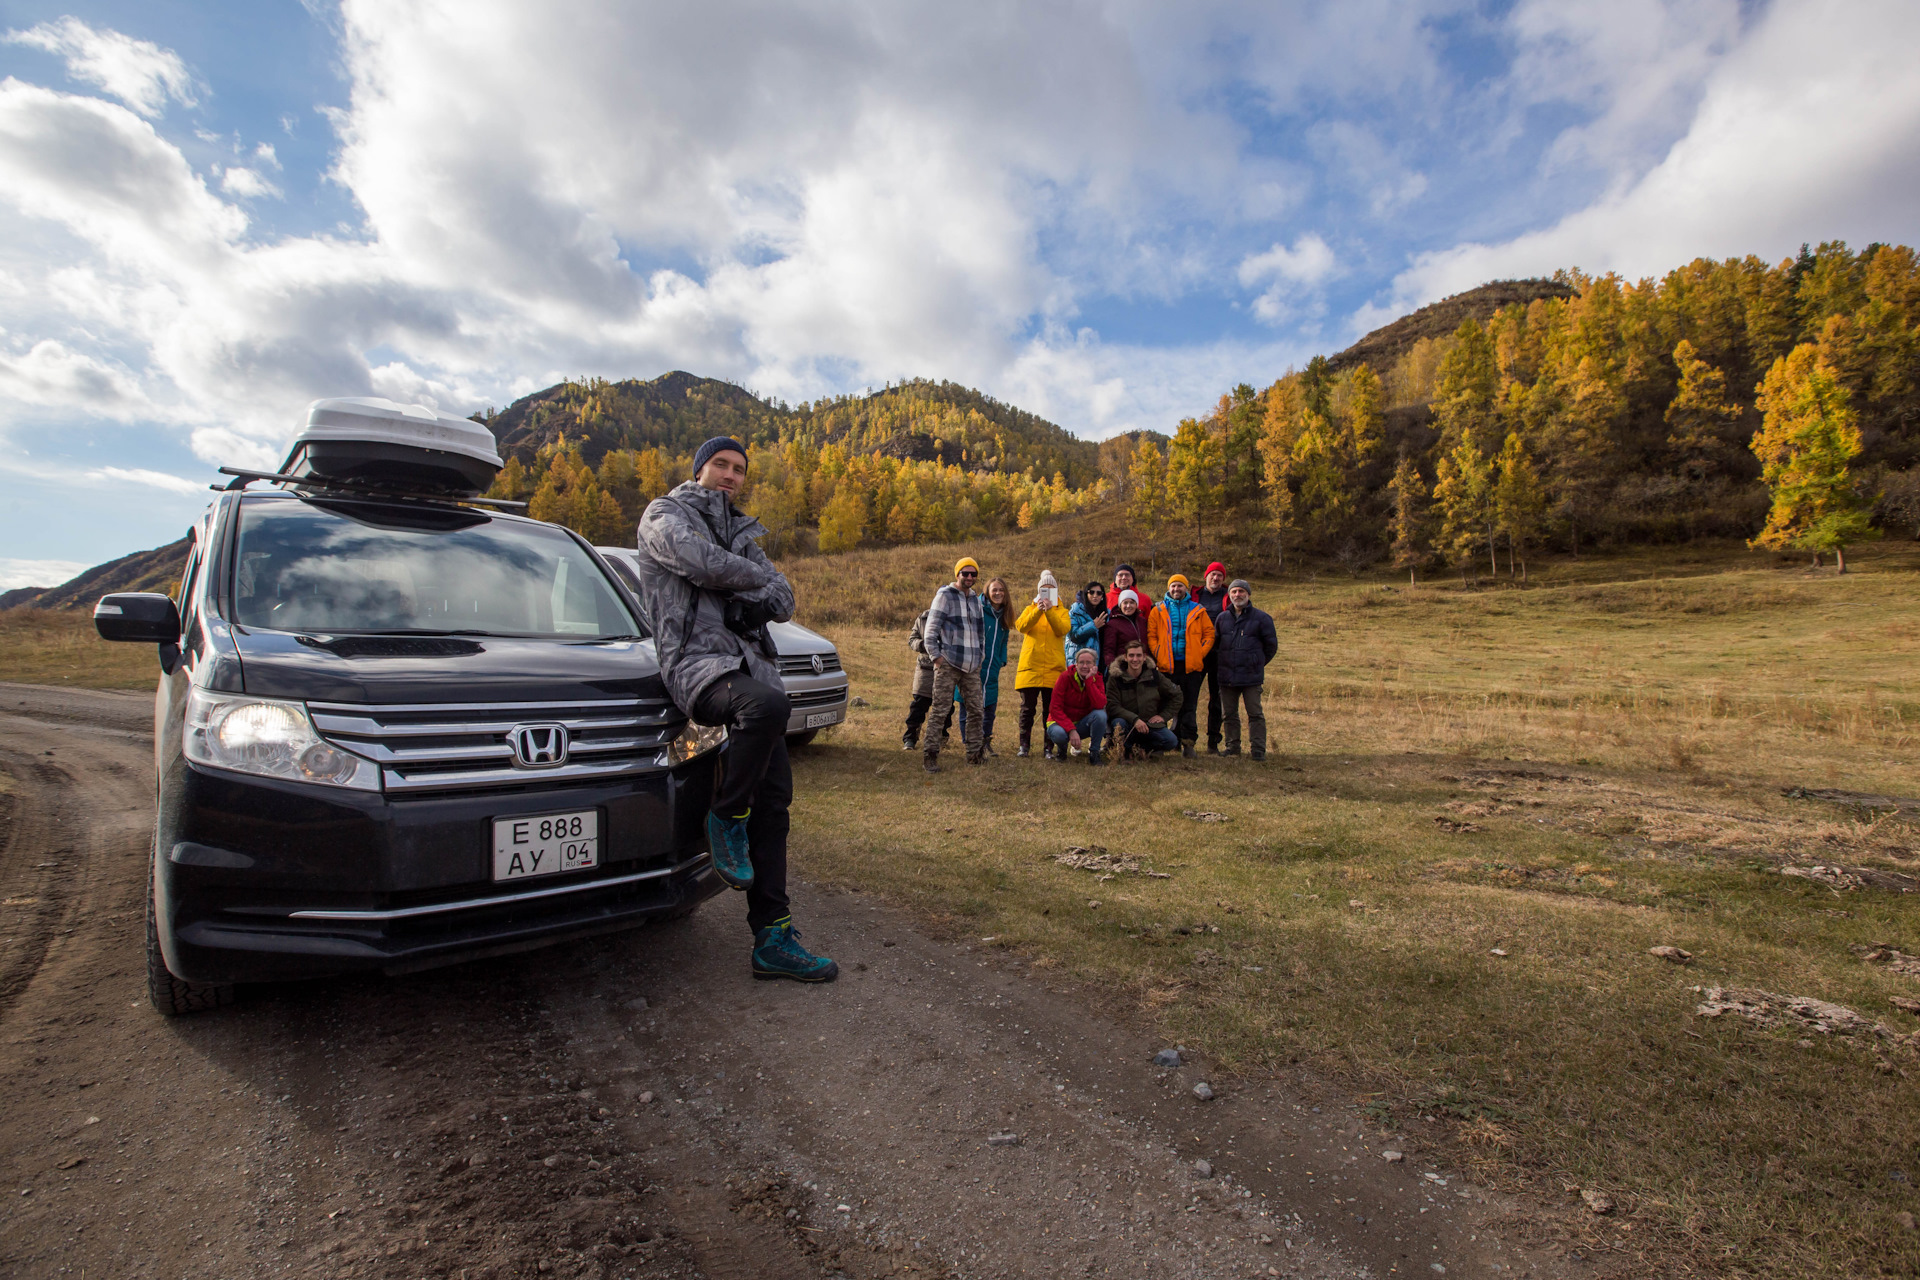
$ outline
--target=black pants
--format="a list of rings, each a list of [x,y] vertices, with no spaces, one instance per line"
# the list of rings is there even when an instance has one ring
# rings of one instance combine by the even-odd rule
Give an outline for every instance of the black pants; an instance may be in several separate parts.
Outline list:
[[[1222,742],[1223,724],[1222,693],[1214,654],[1210,653],[1203,663],[1208,703],[1206,730],[1207,745],[1210,749],[1218,746]]]
[[[787,891],[787,854],[793,781],[785,734],[791,708],[785,692],[740,673],[713,680],[696,698],[693,718],[702,724],[727,726],[728,741],[720,756],[720,773],[711,807],[714,813],[731,818],[748,812],[748,840],[755,880],[747,891],[747,924],[756,930],[775,923],[790,913]]]
[[[1040,714],[1043,724],[1050,716],[1052,688],[1028,687],[1019,690],[1021,706],[1018,718],[1018,745],[1022,748],[1029,747],[1037,698],[1040,708]]]
[[[911,699],[909,710],[905,723],[903,740],[917,745],[932,701],[931,695],[914,694]]]
[[[1176,735],[1182,744],[1193,744],[1197,739],[1197,716],[1202,685],[1206,678],[1204,669],[1171,678],[1182,688],[1183,701],[1177,724]]]

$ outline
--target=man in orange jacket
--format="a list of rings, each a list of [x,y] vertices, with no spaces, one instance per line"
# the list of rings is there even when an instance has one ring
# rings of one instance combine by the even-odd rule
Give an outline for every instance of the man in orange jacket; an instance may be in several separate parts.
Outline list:
[[[1181,687],[1183,699],[1176,735],[1180,740],[1183,757],[1193,758],[1198,734],[1196,707],[1204,678],[1205,661],[1214,646],[1215,632],[1206,610],[1189,597],[1189,581],[1181,573],[1169,577],[1165,598],[1153,607],[1148,618],[1148,647],[1158,669]]]

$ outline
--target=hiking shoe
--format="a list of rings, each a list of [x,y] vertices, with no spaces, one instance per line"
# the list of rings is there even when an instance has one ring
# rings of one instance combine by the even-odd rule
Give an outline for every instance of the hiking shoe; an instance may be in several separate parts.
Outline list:
[[[1181,752],[1184,758],[1190,759],[1195,758],[1196,753],[1194,744],[1190,742],[1186,742],[1181,745]]]
[[[936,773],[940,772],[937,753],[926,753],[923,758],[923,767],[927,773]]]
[[[1230,746],[1216,753],[1226,757],[1238,757],[1241,753],[1241,749],[1237,746]]]
[[[904,751],[912,751],[917,749],[919,744],[916,737],[909,735],[902,738],[901,749]]]
[[[1023,743],[1018,746],[1016,750],[1016,757],[1023,758],[1030,756],[1030,750],[1029,745]]]
[[[1251,751],[1251,760],[1255,762],[1261,762],[1265,760],[1266,756],[1266,751],[1261,748],[1256,748]]]
[[[983,753],[969,753],[966,757],[966,763],[971,766],[980,766],[984,764],[985,757]]]
[[[754,873],[750,858],[747,831],[747,814],[732,819],[710,812],[706,822],[707,841],[714,870],[724,883],[735,890],[745,890],[753,883]]]
[[[763,980],[786,978],[804,982],[826,982],[835,980],[838,973],[837,964],[830,958],[814,955],[800,944],[798,931],[793,928],[789,916],[773,924],[756,931],[751,960],[753,977]]]

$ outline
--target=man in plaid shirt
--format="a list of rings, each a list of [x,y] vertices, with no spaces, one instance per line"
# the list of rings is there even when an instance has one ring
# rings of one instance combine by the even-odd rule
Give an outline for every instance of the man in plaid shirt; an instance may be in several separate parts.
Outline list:
[[[938,756],[945,740],[947,717],[939,712],[951,704],[957,686],[964,706],[963,731],[967,762],[976,765],[982,763],[983,688],[980,673],[985,653],[985,625],[983,600],[975,591],[979,573],[977,562],[964,556],[955,565],[955,581],[938,590],[927,615],[923,631],[924,652],[935,663],[931,705],[935,712],[927,722],[923,765],[929,773],[939,772]]]

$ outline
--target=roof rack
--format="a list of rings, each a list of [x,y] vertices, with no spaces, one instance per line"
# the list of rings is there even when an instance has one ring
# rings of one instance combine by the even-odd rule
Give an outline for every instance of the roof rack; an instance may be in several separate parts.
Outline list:
[[[318,493],[377,498],[390,501],[423,502],[438,505],[480,505],[499,508],[524,510],[528,504],[524,502],[462,495],[423,493],[357,482],[347,479],[257,471],[222,466],[218,473],[235,478],[227,484],[208,486],[215,491],[244,490],[247,484],[257,481],[278,483],[288,487],[314,491]]]

